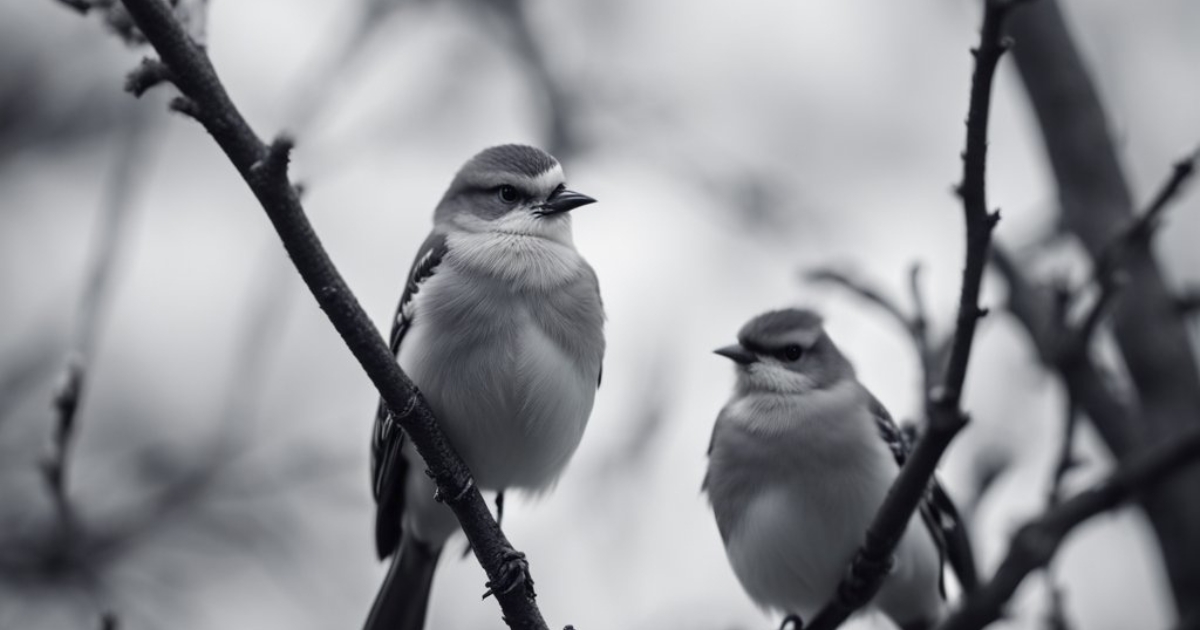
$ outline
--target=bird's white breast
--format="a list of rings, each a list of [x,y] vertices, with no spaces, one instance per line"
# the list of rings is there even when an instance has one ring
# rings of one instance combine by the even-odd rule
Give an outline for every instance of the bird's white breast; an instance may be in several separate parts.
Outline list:
[[[709,472],[709,493],[715,511],[728,517],[725,535],[726,552],[733,569],[749,596],[762,605],[807,618],[829,600],[898,470],[882,440],[875,433],[874,421],[852,387],[834,388],[802,396],[752,395],[732,400],[723,413],[714,440]],[[935,573],[936,552],[917,577],[926,581]],[[736,491],[720,486],[719,475],[737,475]],[[917,554],[903,550],[904,566],[917,562]],[[936,598],[936,576],[931,591]]]
[[[731,532],[726,543],[726,551],[735,573],[753,599],[764,605],[805,616],[827,601],[845,570],[846,564],[860,543],[876,507],[881,502],[891,476],[885,461],[871,453],[841,453],[844,458],[840,466],[830,466],[828,460],[810,451],[795,453],[796,458],[813,457],[812,466],[802,466],[784,479],[765,479],[761,489],[749,498],[739,523]]]
[[[492,251],[499,243],[453,236],[449,239],[450,253],[414,297],[413,325],[401,345],[399,360],[431,404],[446,434],[474,473],[475,481],[486,489],[522,488],[540,490],[554,483],[580,442],[594,401],[600,358],[585,365],[575,359],[538,324],[550,302],[545,298],[522,290],[578,277],[578,253],[560,251],[557,244],[510,243],[503,252]],[[515,282],[512,274],[526,273],[522,283]],[[587,335],[601,335],[600,330],[587,330]]]

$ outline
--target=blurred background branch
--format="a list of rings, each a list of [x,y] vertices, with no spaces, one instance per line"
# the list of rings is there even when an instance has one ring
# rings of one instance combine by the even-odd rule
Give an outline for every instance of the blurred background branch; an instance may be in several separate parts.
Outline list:
[[[75,519],[68,497],[68,466],[72,442],[78,429],[77,416],[85,391],[89,367],[109,310],[114,283],[119,272],[119,256],[123,250],[137,174],[144,166],[145,118],[131,117],[118,147],[113,172],[102,201],[75,323],[75,331],[54,399],[55,417],[50,453],[42,463],[42,472],[56,510],[64,539],[63,548],[70,549]]]
[[[366,309],[384,321],[449,170],[481,145],[515,140],[556,147],[571,177],[604,202],[577,220],[577,242],[599,271],[609,315],[610,356],[589,435],[551,502],[509,496],[505,527],[536,562],[547,615],[601,628],[754,628],[764,621],[733,580],[698,488],[710,421],[728,387],[728,371],[704,358],[732,327],[794,292],[795,271],[854,259],[853,280],[889,299],[910,322],[922,318],[944,366],[962,242],[938,184],[959,150],[962,85],[980,4],[845,2],[720,4],[447,0],[268,1],[216,5],[198,34],[248,120],[281,122],[305,141],[293,172],[307,184],[303,204]],[[142,36],[118,1],[98,0],[83,21],[51,0],[0,5],[0,117],[0,291],[0,447],[0,628],[98,627],[108,612],[121,628],[341,627],[358,620],[381,576],[370,552],[365,435],[375,395],[305,294],[267,226],[244,207],[253,202],[205,133],[190,125],[169,125],[154,134],[168,149],[139,169],[138,196],[149,208],[124,244],[120,291],[87,374],[67,461],[67,494],[78,517],[76,549],[54,572],[57,520],[40,464],[57,414],[45,404],[76,331],[73,315],[94,240],[93,220],[129,117],[161,113],[160,102],[134,108],[110,78],[136,61]],[[1052,491],[1065,501],[1112,470],[1106,445],[1121,458],[1175,432],[1149,427],[1143,400],[1113,334],[1124,302],[1137,299],[1139,245],[1121,256],[1108,297],[1099,302],[1100,259],[1067,226],[1046,169],[1029,151],[1044,139],[1011,90],[1000,88],[995,101],[988,184],[1005,194],[1005,249],[995,247],[984,302],[1007,299],[1013,314],[982,325],[966,388],[973,419],[941,464],[940,477],[971,519],[982,569],[1002,562],[1014,525],[1041,514]],[[1159,195],[1164,166],[1196,142],[1193,8],[1187,0],[1152,5],[1061,3],[1059,18],[1077,37],[1113,126],[1077,108],[1061,49],[1052,45],[1020,57],[1032,44],[1019,13],[1012,23],[1019,63],[1044,66],[1051,131],[1075,142],[1100,129],[1139,202],[1099,232],[1096,243],[1114,243]],[[1158,562],[1186,563],[1184,545],[1154,547],[1153,533],[1185,538],[1193,521],[1120,510],[1070,534],[1044,580],[1031,580],[1007,606],[1010,626],[1189,627],[1200,615],[1176,618]],[[931,382],[927,363],[910,362],[915,341],[840,292],[806,292],[875,392],[892,408],[916,416]],[[1156,230],[1144,249],[1159,260],[1169,307],[1196,342],[1196,202],[1182,187],[1170,196],[1171,230]],[[495,623],[494,604],[468,605],[459,595],[483,579],[473,562],[449,562],[430,611],[433,627],[487,627]],[[921,259],[924,317],[911,304],[913,259]],[[1092,169],[1072,181],[1103,187],[1112,171]],[[1156,504],[1165,513],[1195,496],[1178,490]],[[866,615],[845,624],[860,630],[881,627]],[[1079,466],[1057,475],[1067,447]],[[1029,329],[1029,345],[1011,337],[1014,324]],[[1067,428],[1068,395],[1081,416]],[[207,3],[171,2],[180,13]]]
[[[881,289],[853,276],[847,272],[828,267],[814,269],[805,273],[805,278],[812,282],[829,284],[840,287],[882,310],[888,317],[903,328],[912,343],[921,366],[921,393],[925,406],[923,417],[927,418],[929,413],[928,403],[934,387],[942,379],[942,373],[952,347],[953,337],[931,338],[929,321],[921,284],[921,267],[919,263],[914,263],[910,266],[908,283],[911,303],[911,313],[891,298],[886,296]]]
[[[1057,0],[1041,0],[1015,15],[1008,30],[1020,44],[1015,50],[1016,65],[1040,128],[1057,186],[1062,225],[1081,242],[1098,266],[1122,234],[1139,233],[1132,199],[1096,88],[1070,35]],[[1145,238],[1140,238],[1130,246],[1123,246],[1123,272],[1129,277],[1112,311],[1113,336],[1138,397],[1140,410],[1135,416],[1109,413],[1086,401],[1099,393],[1094,370],[1084,365],[1065,374],[1069,389],[1088,390],[1088,396],[1074,394],[1119,460],[1140,448],[1178,435],[1200,422],[1200,374],[1184,322],[1173,304],[1173,295]],[[1200,503],[1185,498],[1200,495],[1200,471],[1190,470],[1154,488],[1142,501],[1160,542],[1180,615],[1188,618],[1200,610],[1200,600],[1193,596],[1200,591]],[[1151,223],[1176,192],[1186,169],[1178,168],[1143,217]]]
[[[1151,490],[1155,485],[1200,458],[1200,430],[1192,430],[1186,434],[1174,437],[1162,444],[1131,456],[1104,482],[1057,505],[1020,528],[1014,537],[1009,551],[992,578],[973,593],[966,595],[950,618],[939,626],[940,630],[971,630],[983,628],[1001,618],[1004,609],[1018,587],[1029,573],[1048,564],[1065,537],[1079,524],[1106,511],[1113,509],[1132,495]]]

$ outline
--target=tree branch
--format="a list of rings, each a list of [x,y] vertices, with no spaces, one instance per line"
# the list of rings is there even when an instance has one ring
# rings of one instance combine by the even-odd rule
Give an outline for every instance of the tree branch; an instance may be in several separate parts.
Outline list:
[[[125,232],[131,205],[130,198],[133,189],[141,152],[144,117],[134,116],[130,120],[115,159],[115,167],[108,185],[96,223],[88,270],[79,304],[74,334],[53,402],[55,413],[50,452],[41,463],[41,471],[57,515],[61,535],[71,536],[75,526],[75,518],[68,496],[68,475],[71,447],[77,429],[77,414],[84,394],[88,368],[108,309],[114,278],[117,273],[122,237]]]
[[[1102,248],[1095,262],[1093,275],[1100,292],[1084,317],[1075,336],[1074,351],[1085,352],[1093,334],[1114,298],[1128,280],[1127,268],[1130,256],[1137,251],[1145,252],[1149,247],[1152,237],[1160,225],[1162,213],[1180,193],[1194,172],[1196,160],[1200,157],[1200,148],[1176,162],[1170,175],[1164,182],[1145,211],[1135,218],[1114,238]]]
[[[1038,123],[1058,188],[1063,227],[1078,238],[1094,260],[1099,260],[1105,247],[1134,218],[1134,205],[1100,99],[1077,47],[1073,43],[1059,1],[1041,0],[1011,20],[1011,31],[1022,43],[1014,58]],[[1119,458],[1131,444],[1109,442],[1110,437],[1132,438],[1135,448],[1175,436],[1200,423],[1200,372],[1185,325],[1162,273],[1148,246],[1131,249],[1123,266],[1130,279],[1112,310],[1113,335],[1141,405],[1130,426],[1121,428],[1096,425]],[[1159,540],[1181,617],[1200,614],[1200,600],[1193,595],[1200,591],[1200,504],[1193,499],[1200,490],[1200,470],[1193,470],[1155,487],[1142,501]],[[1080,397],[1080,403],[1093,416],[1093,409]]]
[[[93,4],[87,0],[58,0],[59,3],[73,10],[82,15],[86,14],[93,8]]]
[[[1177,310],[1183,315],[1193,315],[1200,312],[1200,288],[1190,288],[1179,293],[1175,299],[1175,305]]]
[[[866,539],[853,561],[834,598],[814,619],[808,630],[828,630],[838,627],[851,613],[867,603],[879,589],[892,563],[892,555],[927,489],[938,462],[950,442],[968,420],[960,404],[977,322],[986,312],[977,306],[992,233],[1000,215],[988,211],[985,185],[987,134],[991,89],[996,68],[1001,56],[1010,44],[1002,35],[1003,22],[1015,4],[1015,0],[986,0],[979,46],[972,51],[975,61],[969,102],[962,180],[957,190],[962,200],[965,218],[967,247],[955,334],[942,386],[930,396],[928,425],[884,501],[866,534]]]
[[[491,0],[472,4],[473,8],[495,16],[501,21],[507,36],[507,43],[520,61],[533,84],[534,92],[541,95],[545,100],[544,118],[546,122],[545,141],[548,152],[563,159],[581,149],[576,129],[572,125],[573,103],[567,88],[555,75],[548,58],[534,33],[534,28],[528,15],[526,0]]]
[[[1063,433],[1056,463],[1052,472],[1051,486],[1047,498],[1047,510],[1051,510],[1062,503],[1063,485],[1067,475],[1080,464],[1075,455],[1075,448],[1079,411],[1076,401],[1068,396],[1066,412],[1063,421]],[[1048,561],[1046,568],[1049,596],[1049,610],[1047,616],[1047,626],[1052,630],[1069,630],[1069,625],[1065,612],[1063,588],[1053,574],[1052,569]]]
[[[1022,526],[1012,540],[1009,551],[991,580],[966,597],[961,606],[940,626],[938,630],[971,630],[983,628],[1001,617],[1005,605],[1028,574],[1046,565],[1054,556],[1061,543],[1076,526],[1101,513],[1112,509],[1139,492],[1148,488],[1200,458],[1200,430],[1193,431],[1130,457],[1105,481],[1077,495]]]
[[[899,304],[876,287],[843,271],[830,267],[818,267],[802,274],[807,281],[830,284],[842,288],[876,306],[904,329],[915,349],[922,368],[922,400],[927,400],[937,378],[939,358],[929,339],[927,314],[920,286],[920,263],[914,263],[910,269],[909,282],[914,314],[909,315]]]
[[[1044,365],[1056,370],[1063,380],[1068,395],[1088,416],[1114,454],[1119,458],[1137,448],[1142,438],[1138,430],[1139,423],[1138,412],[1130,402],[1119,397],[1113,390],[1107,378],[1087,353],[1074,353],[1063,351],[1060,347],[1071,337],[1061,316],[1064,312],[1052,290],[1037,286],[1025,276],[1006,249],[997,244],[991,250],[990,261],[1008,285],[1007,309],[1027,331]]]
[[[427,465],[441,495],[455,514],[490,582],[499,583],[504,559],[513,549],[492,517],[467,468],[440,429],[425,400],[402,369],[329,258],[307,218],[285,171],[288,141],[277,141],[269,148],[258,138],[229,98],[205,52],[191,39],[161,0],[122,0],[137,25],[159,54],[188,104],[187,109],[212,135],[259,200],[306,285],[372,381],[394,417],[412,441]],[[520,583],[510,593],[496,593],[507,623],[514,628],[546,629],[528,584]]]

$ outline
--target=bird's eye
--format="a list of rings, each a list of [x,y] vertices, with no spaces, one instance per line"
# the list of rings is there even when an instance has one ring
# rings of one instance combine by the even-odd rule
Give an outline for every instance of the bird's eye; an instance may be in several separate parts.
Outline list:
[[[497,196],[503,203],[510,204],[516,203],[520,197],[519,193],[516,188],[510,185],[502,185],[497,190]]]
[[[795,361],[801,358],[803,351],[802,347],[796,344],[792,344],[785,347],[780,354],[788,361]]]

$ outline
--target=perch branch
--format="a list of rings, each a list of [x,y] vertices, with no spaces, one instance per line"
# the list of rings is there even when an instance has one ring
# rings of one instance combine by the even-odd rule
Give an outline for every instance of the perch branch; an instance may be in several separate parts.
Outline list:
[[[957,189],[962,201],[965,218],[967,247],[957,319],[949,360],[942,385],[930,397],[927,427],[885,499],[866,534],[866,540],[856,555],[833,600],[817,614],[808,630],[830,630],[837,627],[875,595],[891,567],[892,554],[924,495],[939,460],[952,439],[968,420],[960,403],[977,322],[986,313],[977,305],[992,233],[1000,215],[988,211],[985,186],[987,134],[991,89],[997,64],[1010,43],[1002,35],[1003,22],[1015,4],[1015,0],[986,0],[979,46],[972,51],[975,62],[968,109],[962,179]]]
[[[961,606],[940,626],[938,630],[971,630],[984,628],[1002,615],[1004,607],[1027,575],[1044,566],[1052,559],[1061,543],[1076,526],[1097,515],[1114,508],[1135,494],[1148,488],[1200,458],[1200,430],[1193,430],[1183,435],[1130,457],[1105,481],[1067,500],[1021,527],[1013,538],[1008,552],[992,579],[966,597]]]
[[[371,320],[367,316],[326,253],[307,218],[284,168],[290,143],[284,139],[267,146],[255,134],[230,99],[203,49],[193,41],[161,0],[121,0],[171,73],[187,104],[184,108],[206,128],[250,187],[267,214],[303,280],[379,392],[394,417],[416,446],[447,505],[453,510],[490,582],[501,583],[503,562],[514,550],[491,516],[478,489],[471,482],[471,474],[442,432],[424,399],[400,367]],[[506,621],[513,628],[546,629],[527,582],[519,582],[513,590],[496,594]]]

